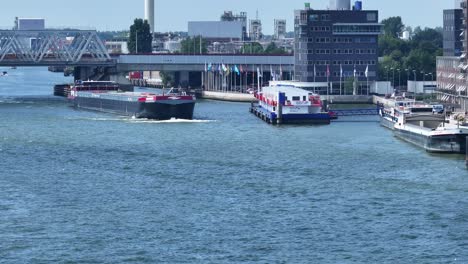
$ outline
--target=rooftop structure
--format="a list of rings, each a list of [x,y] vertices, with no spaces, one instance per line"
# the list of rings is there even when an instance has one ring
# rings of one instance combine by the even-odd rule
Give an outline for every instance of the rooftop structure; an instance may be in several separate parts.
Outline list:
[[[18,16],[15,20],[15,30],[44,30],[45,28],[45,19],[41,18],[18,18]]]

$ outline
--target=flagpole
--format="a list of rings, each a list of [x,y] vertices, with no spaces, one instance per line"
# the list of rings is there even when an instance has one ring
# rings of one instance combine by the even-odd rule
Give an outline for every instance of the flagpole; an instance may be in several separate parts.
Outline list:
[[[202,81],[201,79],[202,92],[205,88],[204,81],[205,77],[204,79],[204,75],[207,71],[207,67],[206,62],[205,60],[205,68],[204,70],[206,71],[202,72],[201,77]]]
[[[340,95],[343,95],[342,90],[342,76],[340,76]]]
[[[314,63],[314,84],[316,81],[316,67]]]
[[[329,89],[330,89],[329,74],[327,70],[327,106],[330,102],[330,98]]]
[[[234,77],[234,88],[237,93],[237,75],[238,77],[237,73],[237,71]],[[237,68],[237,64],[235,67]]]
[[[241,77],[239,78],[240,86],[240,91],[242,94],[242,80],[243,76],[242,75],[242,70],[241,72]]]
[[[343,95],[342,90],[342,83],[343,71],[341,63],[340,66],[340,95]]]
[[[369,83],[369,79],[367,76],[367,96],[369,96],[369,89],[370,91]]]
[[[258,73],[257,74],[257,90],[259,94],[260,92],[260,73],[259,75],[260,71],[261,70],[257,69]]]
[[[367,95],[368,97],[370,92],[369,81],[369,73],[368,75],[369,71],[369,65],[367,65],[365,75],[366,75],[367,83]]]

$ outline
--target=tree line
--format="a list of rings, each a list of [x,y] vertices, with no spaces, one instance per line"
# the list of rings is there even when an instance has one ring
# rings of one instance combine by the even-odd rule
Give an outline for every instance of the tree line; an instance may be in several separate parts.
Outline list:
[[[382,21],[384,28],[384,35],[379,37],[379,57],[381,57],[379,64],[379,80],[389,80],[398,86],[399,80],[403,84],[408,78],[413,81],[416,76],[416,80],[429,80],[436,78],[436,57],[443,55],[443,34],[441,28],[423,28],[417,27],[414,29],[405,26],[401,17],[390,17]],[[408,31],[412,37],[408,40],[400,39],[404,31]]]

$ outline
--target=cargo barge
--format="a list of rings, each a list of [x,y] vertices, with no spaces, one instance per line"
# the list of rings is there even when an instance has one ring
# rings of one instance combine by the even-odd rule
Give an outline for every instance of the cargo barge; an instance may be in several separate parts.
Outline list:
[[[123,92],[119,90],[119,86],[113,82],[107,82],[87,81],[85,82],[80,82],[73,86],[68,97],[74,107],[84,109],[104,112],[140,118],[160,120],[179,119],[185,119],[189,120],[193,119],[193,114],[196,100],[194,96],[188,95],[175,89],[167,91],[162,90],[161,93],[133,92]]]
[[[420,147],[431,153],[462,154],[466,154],[466,140],[468,136],[468,130],[448,122],[443,118],[438,115],[400,115],[397,122],[394,127],[393,132],[396,137]]]

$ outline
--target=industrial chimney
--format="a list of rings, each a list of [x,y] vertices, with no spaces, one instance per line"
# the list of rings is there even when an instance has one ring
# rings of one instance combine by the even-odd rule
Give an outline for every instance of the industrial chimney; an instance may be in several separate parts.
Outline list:
[[[154,24],[154,10],[155,12],[154,5],[154,0],[145,0],[145,20],[147,20],[150,26],[151,31],[153,34],[155,29]]]

